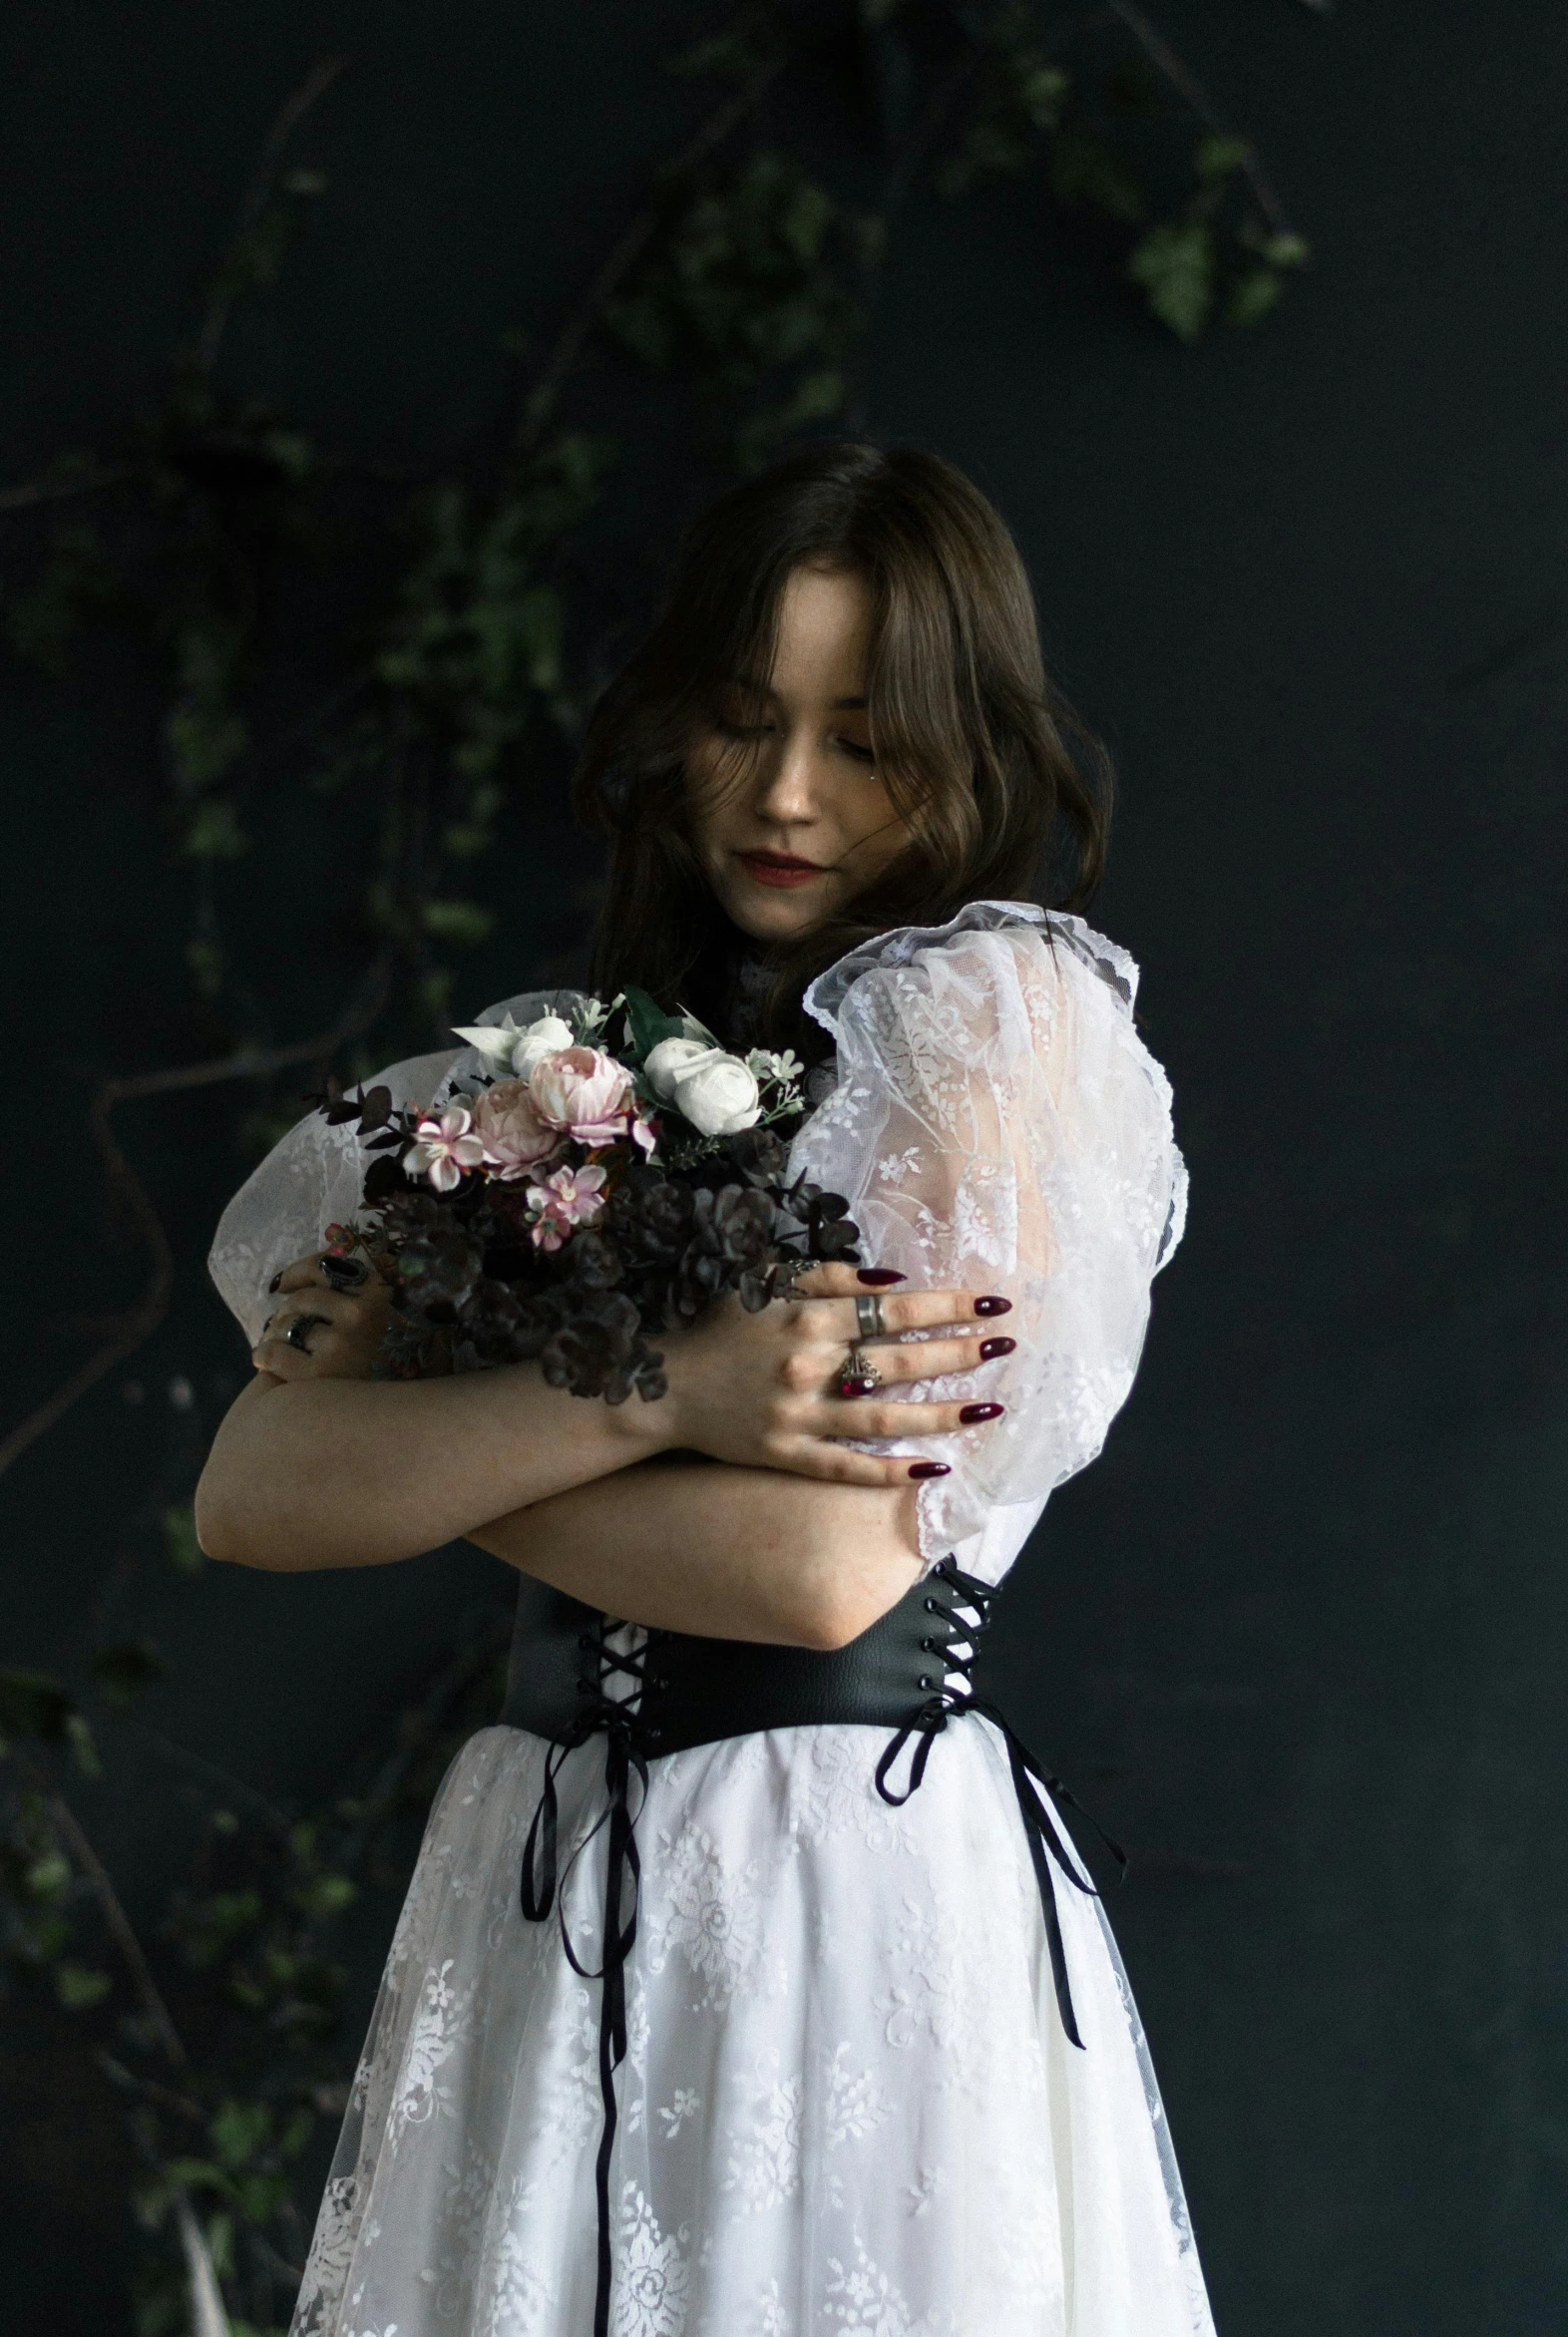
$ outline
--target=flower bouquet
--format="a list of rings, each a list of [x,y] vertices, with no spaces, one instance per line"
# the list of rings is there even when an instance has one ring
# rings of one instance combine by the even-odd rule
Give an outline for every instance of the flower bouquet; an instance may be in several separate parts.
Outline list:
[[[844,1198],[788,1176],[785,1136],[802,1115],[801,1064],[790,1052],[729,1053],[692,1016],[664,1014],[647,994],[631,988],[607,1004],[592,999],[520,1028],[513,1020],[455,1031],[484,1058],[481,1073],[451,1079],[427,1107],[395,1107],[386,1086],[345,1095],[333,1081],[319,1105],[330,1124],[353,1122],[371,1160],[356,1223],[328,1228],[331,1251],[365,1250],[392,1286],[393,1319],[378,1366],[387,1376],[414,1377],[538,1360],[550,1383],[611,1402],[662,1396],[668,1385],[653,1338],[690,1321],[716,1296],[733,1290],[748,1311],[758,1311],[812,1260],[855,1260],[858,1234]]]

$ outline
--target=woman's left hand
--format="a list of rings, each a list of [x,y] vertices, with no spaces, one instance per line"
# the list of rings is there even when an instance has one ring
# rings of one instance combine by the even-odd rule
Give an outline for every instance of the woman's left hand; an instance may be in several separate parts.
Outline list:
[[[271,1292],[272,1309],[251,1358],[255,1369],[280,1381],[370,1377],[391,1314],[391,1291],[372,1266],[360,1259],[340,1259],[323,1250],[294,1262],[275,1277]]]

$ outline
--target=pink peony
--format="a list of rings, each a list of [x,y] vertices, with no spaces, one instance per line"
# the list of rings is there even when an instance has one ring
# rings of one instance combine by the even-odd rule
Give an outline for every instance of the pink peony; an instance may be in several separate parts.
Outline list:
[[[416,1140],[405,1160],[405,1172],[414,1177],[424,1175],[438,1192],[450,1192],[457,1188],[465,1171],[479,1166],[484,1156],[484,1144],[472,1131],[471,1112],[453,1103],[437,1115],[426,1113],[417,1121]]]
[[[554,1251],[562,1247],[574,1227],[591,1225],[601,1215],[604,1205],[602,1194],[607,1172],[600,1166],[591,1164],[577,1168],[563,1167],[541,1183],[530,1184],[527,1196],[529,1203],[544,1213],[531,1230],[531,1239],[543,1250]]]
[[[560,1132],[542,1121],[526,1079],[512,1078],[496,1081],[476,1099],[473,1111],[473,1129],[483,1142],[485,1163],[500,1182],[514,1182],[561,1145]]]
[[[534,1067],[528,1081],[534,1105],[545,1124],[589,1145],[608,1144],[627,1135],[634,1089],[631,1073],[611,1056],[588,1046],[572,1046],[544,1056]]]

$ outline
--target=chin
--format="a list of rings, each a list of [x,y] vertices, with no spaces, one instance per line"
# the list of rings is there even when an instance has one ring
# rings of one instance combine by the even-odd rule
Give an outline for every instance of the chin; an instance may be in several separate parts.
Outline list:
[[[790,943],[802,937],[823,922],[827,909],[820,903],[808,905],[798,899],[758,899],[748,893],[746,898],[730,898],[722,904],[732,923],[749,938],[760,943],[777,945]]]
[[[829,906],[819,899],[807,901],[798,894],[776,892],[742,883],[714,886],[721,907],[732,924],[749,939],[769,946],[794,942],[824,921]]]

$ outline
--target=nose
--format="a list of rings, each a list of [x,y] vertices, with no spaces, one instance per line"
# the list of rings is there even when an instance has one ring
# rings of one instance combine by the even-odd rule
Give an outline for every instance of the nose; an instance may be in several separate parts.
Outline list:
[[[819,814],[819,777],[816,744],[808,728],[792,724],[768,742],[758,761],[755,780],[754,808],[760,819],[783,828],[809,826]]]

